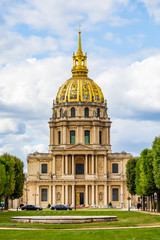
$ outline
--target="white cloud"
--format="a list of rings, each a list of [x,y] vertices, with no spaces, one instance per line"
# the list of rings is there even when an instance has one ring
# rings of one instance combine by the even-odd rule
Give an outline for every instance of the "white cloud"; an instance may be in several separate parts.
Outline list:
[[[29,1],[29,0],[24,3],[18,3],[13,5],[11,1],[10,7],[8,10],[9,14],[5,13],[4,18],[7,23],[11,26],[15,25],[19,23],[24,23],[30,25],[32,28],[41,30],[44,29],[48,29],[54,31],[62,36],[70,33],[70,29],[69,25],[76,22],[88,22],[93,24],[104,21],[109,21],[114,24],[117,23],[118,25],[126,23],[126,19],[121,18],[118,15],[121,10],[128,6],[130,0],[101,0],[100,2],[96,0],[92,0],[92,2],[84,0],[78,1],[79,0],[74,1],[70,1],[66,2],[65,0],[51,0],[41,1],[35,0]]]
[[[160,73],[160,55],[155,55],[144,60],[140,62],[133,62],[130,66],[123,68],[113,67],[108,71],[103,73],[97,78],[97,82],[102,87],[105,97],[109,102],[109,107],[112,114],[117,117],[119,116],[130,117],[137,117],[139,114],[143,119],[143,114],[148,113],[152,118],[152,114],[160,113],[160,93],[159,95],[160,83],[159,79]]]
[[[48,149],[45,148],[47,147],[43,144],[40,144],[36,145],[32,146],[34,145],[25,145],[22,150],[23,150],[24,154],[27,155],[31,153],[33,153],[37,151],[37,152],[42,153],[47,152]]]
[[[160,22],[160,0],[139,0],[139,2],[143,2],[145,5],[150,16],[154,18],[155,22],[159,24]]]
[[[0,134],[4,134],[15,133],[19,130],[18,123],[16,120],[10,119],[0,119]]]

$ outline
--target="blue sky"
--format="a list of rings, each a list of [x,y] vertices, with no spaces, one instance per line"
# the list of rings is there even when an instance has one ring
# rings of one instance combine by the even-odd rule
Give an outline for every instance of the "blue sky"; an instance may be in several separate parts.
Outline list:
[[[68,1],[62,0],[16,0],[0,0],[0,99],[0,154],[7,152],[21,158],[24,162],[26,171],[26,158],[28,154],[36,151],[43,152],[48,152],[49,136],[48,121],[52,114],[52,103],[60,86],[71,76],[72,60],[73,51],[77,51],[78,33],[78,25],[82,24],[82,48],[88,55],[89,76],[101,87],[108,104],[108,113],[112,121],[111,140],[113,153],[124,151],[129,152],[136,156],[146,147],[150,148],[155,136],[160,136],[160,0],[91,0],[72,0]]]

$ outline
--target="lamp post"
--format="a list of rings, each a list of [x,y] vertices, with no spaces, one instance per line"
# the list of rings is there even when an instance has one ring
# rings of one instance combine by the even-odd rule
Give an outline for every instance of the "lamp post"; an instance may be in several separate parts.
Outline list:
[[[75,212],[76,210],[76,185],[77,181],[75,181]]]
[[[130,202],[129,202],[131,199],[129,196],[127,199],[128,201],[128,211],[130,211]]]

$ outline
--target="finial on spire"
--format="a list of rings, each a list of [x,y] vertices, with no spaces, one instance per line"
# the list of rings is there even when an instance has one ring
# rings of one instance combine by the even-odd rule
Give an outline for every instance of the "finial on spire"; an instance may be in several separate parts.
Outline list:
[[[82,50],[81,47],[81,25],[79,25],[79,37],[78,46],[78,50]]]

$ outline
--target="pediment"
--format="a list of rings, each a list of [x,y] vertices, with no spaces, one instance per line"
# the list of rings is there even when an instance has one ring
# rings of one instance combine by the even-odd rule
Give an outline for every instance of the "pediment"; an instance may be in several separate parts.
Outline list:
[[[77,144],[73,146],[70,146],[66,149],[69,150],[94,150],[92,147],[84,145],[85,144]]]

